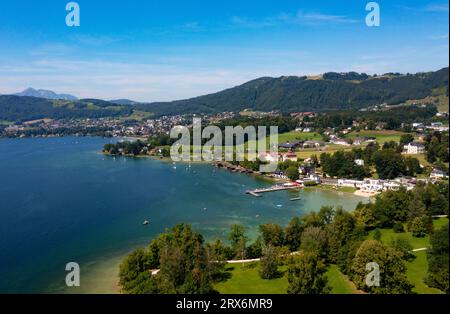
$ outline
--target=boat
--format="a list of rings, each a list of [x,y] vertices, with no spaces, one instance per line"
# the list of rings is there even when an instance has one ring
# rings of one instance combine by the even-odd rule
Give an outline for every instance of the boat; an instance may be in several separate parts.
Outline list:
[[[291,198],[290,201],[302,200],[301,199],[301,197],[294,197],[296,198]]]
[[[148,220],[144,220],[143,225],[148,225],[149,223],[149,221]]]

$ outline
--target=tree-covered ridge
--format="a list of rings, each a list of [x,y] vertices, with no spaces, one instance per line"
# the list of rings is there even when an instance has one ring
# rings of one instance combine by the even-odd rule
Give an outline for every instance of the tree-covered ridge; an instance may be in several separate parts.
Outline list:
[[[435,72],[400,75],[385,75],[378,77],[367,77],[363,74],[351,73],[344,74],[334,73],[326,73],[321,79],[313,80],[306,77],[285,76],[277,78],[265,77],[256,79],[241,85],[215,93],[189,99],[170,102],[164,102],[136,105],[142,110],[150,111],[158,115],[178,113],[210,113],[226,111],[240,111],[247,108],[263,111],[279,110],[283,112],[308,111],[321,111],[345,109],[357,109],[382,103],[395,104],[412,99],[421,99],[432,94],[438,88],[448,96],[448,78],[449,72],[447,67]]]
[[[396,104],[413,99],[422,99],[428,96],[439,94],[448,95],[448,67],[435,72],[401,75],[394,75],[388,74],[378,77],[353,72],[345,73],[325,73],[321,79],[310,79],[306,77],[285,76],[277,78],[264,77],[253,80],[238,86],[215,93],[184,100],[166,102],[121,104],[95,99],[67,100],[51,100],[34,97],[23,97],[12,95],[0,95],[0,120],[13,121],[21,121],[45,118],[95,118],[111,116],[121,116],[131,114],[133,109],[154,113],[156,116],[197,113],[215,113],[229,111],[237,112],[247,109],[262,111],[270,111],[274,110],[286,113],[301,111],[316,111],[353,110],[384,103]]]
[[[131,106],[125,106],[101,100],[93,99],[86,99],[73,101],[69,100],[50,100],[42,98],[10,95],[0,95],[0,120],[13,121],[19,122],[44,118],[61,119],[94,118],[122,116],[131,114],[132,110]]]

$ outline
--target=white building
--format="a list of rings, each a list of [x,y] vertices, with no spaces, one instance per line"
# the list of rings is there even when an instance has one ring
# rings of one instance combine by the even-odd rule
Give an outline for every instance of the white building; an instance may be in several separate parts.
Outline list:
[[[356,165],[360,166],[364,166],[364,164],[365,164],[363,159],[355,159],[354,161]]]
[[[333,138],[330,142],[337,145],[350,146],[350,144],[346,139],[336,138],[334,140]]]
[[[405,145],[404,144],[403,150],[404,148],[404,153],[409,154],[420,154],[424,152],[425,151],[425,147],[423,144],[416,142],[412,142]]]
[[[448,178],[448,176],[444,171],[440,169],[434,168],[431,173],[430,175],[430,179],[444,179]]]
[[[279,158],[277,157],[279,157],[277,153],[262,153],[259,155],[259,159],[262,161],[267,162],[278,162]]]
[[[284,162],[288,160],[295,162],[298,161],[298,158],[296,154],[292,152],[286,152],[288,153],[284,153],[280,154],[280,159]]]
[[[337,185],[343,187],[350,187],[357,188],[361,189],[363,187],[364,183],[364,181],[362,180],[342,179],[338,179],[338,181]]]

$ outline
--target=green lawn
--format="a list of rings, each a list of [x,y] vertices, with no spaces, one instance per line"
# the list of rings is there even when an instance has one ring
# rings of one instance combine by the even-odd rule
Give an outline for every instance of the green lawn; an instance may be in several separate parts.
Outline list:
[[[283,133],[278,135],[278,137],[279,143],[283,143],[285,142],[299,140],[322,140],[322,136],[318,133],[312,132],[306,132],[290,131],[292,132]]]
[[[428,287],[423,281],[423,280],[427,273],[428,266],[426,254],[426,251],[420,251],[413,253],[416,257],[415,259],[407,263],[407,269],[406,274],[409,281],[415,285],[414,292],[421,294],[440,294],[443,292],[434,288]]]
[[[390,243],[391,239],[400,236],[408,239],[413,248],[416,249],[430,246],[429,245],[429,235],[421,238],[413,237],[411,233],[406,231],[401,233],[396,233],[391,229],[380,229],[381,233],[381,242],[388,244]],[[448,218],[441,218],[435,219],[433,221],[434,228],[437,229],[443,226],[448,222]],[[369,232],[368,238],[373,239],[374,230]],[[404,229],[406,230],[406,224]]]
[[[428,267],[427,257],[426,256],[426,251],[418,251],[413,254],[417,257],[411,261],[407,262],[407,271],[406,273],[409,281],[415,285],[414,291],[421,294],[431,294],[442,293],[440,290],[428,287],[423,281],[423,279],[426,275]],[[407,238],[413,247],[413,249],[429,247],[429,236],[421,238],[413,237],[410,232],[398,233],[394,233],[392,229],[380,229],[382,236],[380,240],[388,245],[392,238],[399,236]],[[439,218],[433,220],[434,229],[438,229],[448,223],[448,218]],[[369,234],[368,238],[373,238],[373,230]]]
[[[337,265],[330,265],[328,269],[327,274],[328,282],[332,289],[331,293],[334,294],[353,294],[357,293],[357,290],[355,286],[345,275],[341,273]]]
[[[392,141],[399,142],[400,140],[401,135],[405,134],[406,133],[392,130],[362,130],[360,131],[355,131],[351,132],[344,137],[348,138],[367,137],[374,137],[376,138],[378,143],[382,145],[386,142]]]
[[[226,266],[227,272],[230,278],[216,284],[215,287],[220,293],[225,294],[282,294],[286,293],[288,285],[286,275],[279,278],[270,280],[261,279],[259,273],[259,262],[253,262],[255,263],[237,264],[229,264]],[[285,271],[286,267],[285,267],[280,270]]]
[[[296,152],[298,158],[305,159],[310,157],[313,155],[317,155],[317,157],[320,157],[320,154],[324,153],[333,154],[338,151],[350,151],[354,148],[364,147],[362,146],[345,146],[333,144],[329,144],[319,149],[315,148],[309,148],[301,149],[297,151]]]
[[[253,262],[255,263],[239,264],[227,264],[227,273],[229,278],[215,284],[215,288],[222,294],[286,294],[288,285],[286,274],[286,266],[280,267],[280,271],[282,272],[282,277],[270,280],[260,278],[259,271],[259,262]],[[331,294],[347,294],[358,293],[353,283],[346,278],[346,276],[341,273],[336,265],[330,265],[327,274],[329,284],[332,288]]]

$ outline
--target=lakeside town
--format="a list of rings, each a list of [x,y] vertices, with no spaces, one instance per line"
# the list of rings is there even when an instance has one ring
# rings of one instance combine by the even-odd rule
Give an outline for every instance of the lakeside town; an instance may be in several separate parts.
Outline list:
[[[262,153],[257,156],[258,162],[271,162],[288,163],[287,167],[282,167],[271,173],[263,173],[268,177],[285,181],[289,184],[305,186],[320,185],[353,192],[358,195],[370,197],[387,190],[397,190],[402,187],[410,190],[419,182],[434,182],[448,179],[448,144],[446,157],[437,163],[437,157],[429,162],[427,157],[431,136],[436,135],[448,138],[448,111],[437,111],[422,120],[420,114],[414,118],[393,127],[382,119],[374,122],[366,118],[368,114],[387,113],[406,108],[417,108],[429,111],[430,105],[414,105],[401,104],[393,106],[385,104],[367,107],[359,110],[360,114],[345,125],[329,126],[322,123],[335,113],[297,112],[286,114],[276,111],[267,112],[247,110],[239,112],[224,112],[217,114],[191,114],[164,116],[153,118],[147,114],[142,116],[134,114],[128,117],[107,117],[91,119],[52,119],[46,118],[7,124],[2,126],[1,137],[55,137],[71,135],[76,136],[96,136],[137,139],[145,143],[149,139],[168,137],[172,128],[176,126],[192,127],[192,117],[200,118],[208,125],[243,124],[280,118],[288,121],[289,129],[279,135],[278,153]],[[400,172],[395,176],[380,178],[372,162],[360,153],[368,147],[386,147],[395,148],[396,152],[414,163],[415,171]],[[319,158],[322,153],[332,155],[337,152],[353,152],[351,161],[356,167],[367,170],[361,174],[346,176],[344,172],[337,175],[324,172]],[[163,145],[153,144],[142,145],[130,155],[150,155],[168,157],[168,149]],[[215,163],[232,171],[250,174],[259,174],[252,164],[235,163]],[[114,155],[129,155],[125,147],[107,151]],[[295,166],[298,171],[289,175],[286,170]]]
[[[236,172],[260,175],[283,181],[286,186],[292,185],[309,186],[318,185],[351,192],[359,196],[372,197],[383,191],[398,190],[403,187],[410,191],[419,183],[433,183],[443,180],[448,180],[448,122],[445,122],[448,117],[447,111],[438,111],[424,120],[414,119],[408,123],[403,122],[396,128],[390,128],[386,122],[378,121],[375,125],[363,118],[352,120],[350,126],[320,127],[320,123],[328,113],[304,112],[292,113],[284,117],[290,123],[290,129],[278,135],[279,140],[277,153],[259,153],[254,163],[246,160],[229,162],[217,161],[215,165]],[[147,133],[115,133],[115,136],[139,136],[138,144],[129,149],[127,142],[122,141],[115,145],[107,144],[103,150],[109,154],[129,156],[147,155],[170,159],[168,145],[173,142],[167,139],[170,126],[183,124],[189,128],[193,127],[189,120],[192,116],[163,117],[157,120],[147,120],[146,125],[164,125],[165,129],[158,126],[157,133],[154,127],[149,128],[155,132]],[[256,123],[262,119],[275,119],[283,116],[278,112],[257,112],[245,111],[237,114],[226,112],[219,115],[204,116],[208,124],[245,123]],[[259,173],[258,168],[260,163],[279,163],[277,170],[270,173]],[[326,168],[324,159],[333,157],[337,158],[328,162],[343,169],[330,170]],[[378,111],[389,112],[391,107],[380,106],[363,111],[374,112]],[[376,152],[381,153],[390,151],[390,156],[379,156],[380,160],[377,165],[373,160]],[[398,168],[384,169],[392,164]],[[161,136],[165,139],[162,143],[157,143]],[[416,108],[428,108],[422,105]]]

